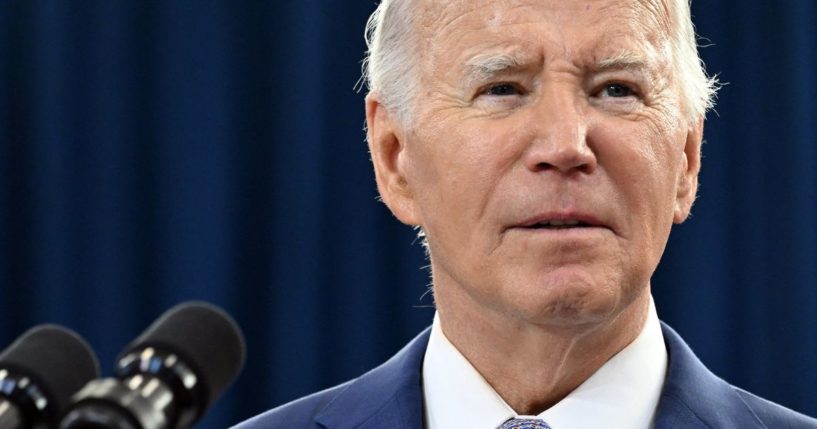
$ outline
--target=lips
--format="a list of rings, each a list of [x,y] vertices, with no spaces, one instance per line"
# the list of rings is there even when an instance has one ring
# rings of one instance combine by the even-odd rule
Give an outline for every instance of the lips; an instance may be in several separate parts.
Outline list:
[[[513,228],[534,229],[549,229],[553,230],[582,228],[603,228],[610,229],[609,227],[592,215],[584,213],[542,213],[527,219],[513,226]]]

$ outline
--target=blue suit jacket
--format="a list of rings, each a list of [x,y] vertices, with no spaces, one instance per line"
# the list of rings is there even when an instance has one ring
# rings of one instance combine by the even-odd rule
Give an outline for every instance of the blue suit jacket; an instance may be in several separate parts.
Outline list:
[[[429,336],[427,329],[387,362],[358,378],[346,383],[292,402],[267,412],[238,425],[233,429],[267,429],[271,428],[316,429],[423,429],[423,403],[421,381],[421,367]],[[677,333],[667,326],[662,326],[669,357],[668,373],[657,411],[655,429],[701,428],[718,429],[724,428],[747,429],[817,429],[817,420],[805,416],[763,399],[730,385],[710,372],[697,358]]]

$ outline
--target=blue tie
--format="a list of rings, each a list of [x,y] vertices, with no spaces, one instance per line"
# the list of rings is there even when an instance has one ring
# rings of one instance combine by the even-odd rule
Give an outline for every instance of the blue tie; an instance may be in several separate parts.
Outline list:
[[[507,421],[501,426],[497,429],[551,429],[544,421],[536,419],[516,419],[516,418]]]

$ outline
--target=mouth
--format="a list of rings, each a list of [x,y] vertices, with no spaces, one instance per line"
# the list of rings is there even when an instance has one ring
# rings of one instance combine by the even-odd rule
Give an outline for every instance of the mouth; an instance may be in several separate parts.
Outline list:
[[[532,229],[550,229],[554,230],[578,228],[584,228],[592,226],[591,224],[575,219],[567,219],[565,220],[546,220],[528,225],[522,225],[521,228]]]
[[[584,214],[566,213],[557,213],[555,214],[548,214],[538,215],[532,218],[526,220],[512,227],[517,229],[536,230],[569,230],[574,229],[578,230],[592,228],[598,228],[611,229],[593,216]]]

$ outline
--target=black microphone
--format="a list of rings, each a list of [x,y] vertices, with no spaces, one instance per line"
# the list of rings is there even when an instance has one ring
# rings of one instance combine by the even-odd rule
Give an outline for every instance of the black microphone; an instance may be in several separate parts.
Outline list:
[[[75,333],[65,328],[53,325],[40,325],[29,330],[0,354],[0,429],[35,429],[56,427],[63,410],[69,405],[71,396],[87,383],[99,376],[99,364],[94,353],[84,340]]]
[[[181,304],[167,311],[121,353],[117,361],[115,377],[91,381],[75,395],[73,404],[60,422],[60,429],[177,429],[186,428],[199,419],[207,408],[235,378],[242,368],[245,357],[245,344],[240,328],[224,311],[207,303],[193,302]]]

